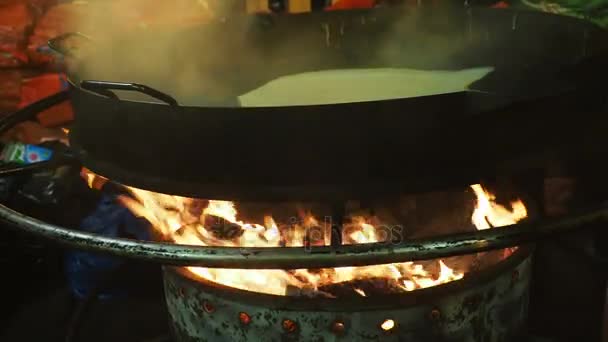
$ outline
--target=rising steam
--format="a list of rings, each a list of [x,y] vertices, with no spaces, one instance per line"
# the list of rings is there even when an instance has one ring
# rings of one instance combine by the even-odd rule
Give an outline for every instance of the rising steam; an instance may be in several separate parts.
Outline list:
[[[331,18],[324,16],[281,16],[271,20],[253,15],[245,15],[245,5],[237,1],[183,0],[175,1],[145,0],[112,0],[81,3],[82,9],[75,20],[77,29],[93,38],[77,73],[81,79],[90,79],[142,83],[173,95],[182,105],[218,106],[235,105],[238,97],[285,75],[322,70],[354,68],[378,68],[455,69],[451,62],[465,52],[463,41],[471,38],[463,34],[462,25],[452,23],[447,15],[438,11],[430,18],[427,12],[407,10],[380,12],[375,16],[331,14]],[[397,86],[416,87],[415,81]],[[379,86],[396,87],[380,81]],[[133,94],[118,94],[122,97],[133,97]],[[349,84],[353,87],[360,83],[355,80]]]

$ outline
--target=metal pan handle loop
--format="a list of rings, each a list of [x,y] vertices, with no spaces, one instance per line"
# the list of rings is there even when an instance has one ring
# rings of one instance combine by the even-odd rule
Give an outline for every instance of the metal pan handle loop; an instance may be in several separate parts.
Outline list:
[[[145,85],[134,83],[111,82],[94,80],[86,80],[81,82],[81,88],[112,98],[118,98],[111,90],[118,90],[133,91],[145,94],[163,102],[171,106],[178,106],[178,102],[174,98],[167,94]]]
[[[56,37],[49,40],[47,44],[49,48],[55,52],[65,56],[72,57],[76,57],[74,51],[66,46],[65,42],[71,38],[79,38],[87,41],[88,42],[92,42],[92,39],[88,36],[78,32],[70,32],[68,33],[62,34]]]

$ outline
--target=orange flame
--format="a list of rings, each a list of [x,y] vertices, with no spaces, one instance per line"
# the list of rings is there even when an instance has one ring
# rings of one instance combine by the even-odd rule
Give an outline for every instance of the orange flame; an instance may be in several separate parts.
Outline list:
[[[272,216],[265,216],[262,224],[244,222],[238,219],[238,212],[234,203],[227,201],[204,201],[164,194],[128,187],[134,198],[122,197],[121,202],[135,214],[147,219],[155,229],[167,239],[180,244],[210,246],[254,247],[305,246],[310,229],[316,228],[322,231],[321,244],[328,244],[328,234],[330,227],[325,223],[321,223],[311,215],[305,215],[302,220],[290,226],[278,226]],[[358,280],[382,278],[388,280],[397,290],[410,291],[434,286],[464,278],[464,273],[458,272],[446,265],[443,260],[437,260],[435,265],[410,262],[370,266],[333,268],[316,270],[266,270],[220,269],[200,267],[186,267],[192,274],[202,279],[238,289],[275,295],[310,294],[334,297],[323,290],[324,286]],[[526,209],[521,201],[514,202],[510,211],[494,202],[494,196],[486,191],[479,185],[472,185],[477,198],[477,206],[471,218],[478,230],[516,223],[527,216]],[[370,218],[359,216],[350,219],[343,229],[343,244],[359,244],[380,242],[384,240]],[[355,292],[362,296],[368,296],[364,290],[356,287]],[[430,268],[439,270],[432,273]]]
[[[512,210],[509,210],[503,206],[495,202],[495,196],[483,189],[481,185],[477,184],[470,187],[475,192],[477,199],[477,204],[472,216],[472,220],[478,230],[484,230],[494,227],[498,227],[512,225],[527,217],[527,210],[524,204],[521,200],[517,200],[511,203]]]
[[[81,170],[80,175],[86,182],[89,188],[96,190],[101,190],[108,180],[107,178],[100,176],[94,173],[88,169],[83,167]]]

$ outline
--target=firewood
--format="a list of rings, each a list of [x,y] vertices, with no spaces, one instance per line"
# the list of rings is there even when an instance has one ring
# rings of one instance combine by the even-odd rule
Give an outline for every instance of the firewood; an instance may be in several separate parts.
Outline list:
[[[394,293],[400,293],[404,291],[398,284],[396,280],[388,278],[372,278],[363,280],[356,279],[351,281],[340,283],[329,284],[320,287],[319,291],[327,292],[339,298],[347,298],[362,297],[362,292],[367,296],[374,296],[383,295]]]
[[[240,237],[244,232],[240,225],[233,223],[228,221],[223,218],[213,215],[205,215],[203,224],[206,230],[210,231],[213,235],[219,239],[230,240]]]

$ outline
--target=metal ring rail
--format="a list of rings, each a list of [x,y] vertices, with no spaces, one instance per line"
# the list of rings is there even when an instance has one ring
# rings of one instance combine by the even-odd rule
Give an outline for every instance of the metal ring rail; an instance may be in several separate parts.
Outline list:
[[[298,247],[254,248],[194,246],[105,237],[100,235],[70,229],[46,223],[15,211],[0,204],[0,220],[23,231],[68,247],[126,258],[142,260],[177,266],[196,266],[239,269],[290,269],[358,266],[424,260],[469,254],[521,245],[552,237],[587,226],[594,222],[608,220],[608,204],[595,209],[561,218],[536,222],[527,222],[505,227],[408,241],[400,244],[384,243],[315,247],[308,248]],[[38,112],[68,99],[66,93],[60,93],[33,104],[0,120],[0,135],[19,122],[33,118]],[[14,168],[7,172],[0,169],[0,176],[33,170],[37,168],[47,168],[57,164],[41,163],[21,169]],[[74,162],[69,158],[58,158],[65,162]]]

